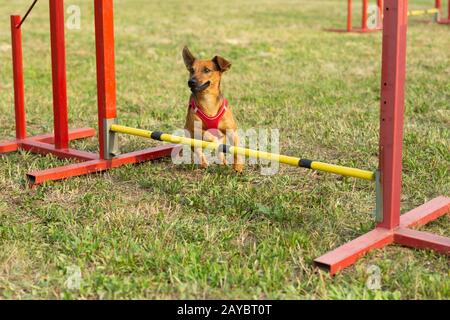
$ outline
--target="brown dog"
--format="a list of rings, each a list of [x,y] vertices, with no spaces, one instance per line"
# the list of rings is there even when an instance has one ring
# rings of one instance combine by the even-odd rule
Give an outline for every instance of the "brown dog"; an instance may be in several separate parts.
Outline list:
[[[184,47],[182,54],[185,64],[190,74],[188,85],[192,93],[190,98],[189,107],[186,119],[185,127],[193,138],[194,136],[194,130],[201,131],[203,140],[213,142],[226,144],[226,136],[228,135],[232,145],[239,146],[239,138],[237,132],[237,125],[227,101],[221,93],[221,78],[223,73],[230,69],[231,63],[225,59],[219,56],[215,56],[212,60],[199,60],[194,57],[187,47]],[[234,155],[233,169],[239,172],[243,172],[244,164],[240,156]],[[194,148],[195,153],[200,159],[202,167],[208,167],[208,162],[201,148]],[[225,157],[221,154],[221,161],[226,164]],[[200,123],[200,127],[195,124]]]

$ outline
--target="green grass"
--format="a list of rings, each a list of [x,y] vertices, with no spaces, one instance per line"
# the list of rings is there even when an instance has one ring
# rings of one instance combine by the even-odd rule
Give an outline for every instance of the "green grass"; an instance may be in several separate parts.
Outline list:
[[[174,166],[169,159],[120,169],[28,189],[25,179],[26,172],[65,164],[58,159],[20,152],[0,157],[0,298],[161,298],[390,299],[450,299],[449,259],[435,253],[392,246],[371,253],[333,278],[311,266],[314,258],[373,229],[374,186],[366,182],[286,167],[273,177],[260,176],[258,167],[248,167],[243,175],[236,175],[229,168],[213,167],[203,170],[190,166]],[[219,54],[233,61],[233,66],[222,85],[242,128],[278,128],[282,153],[370,169],[377,167],[381,34],[362,35],[326,33],[323,28],[345,26],[345,7],[342,1],[253,0],[212,2],[117,0],[115,4],[118,110],[122,124],[171,131],[183,125],[189,93],[186,87],[187,75],[181,57],[181,48],[187,43],[193,52],[206,58]],[[424,18],[414,18],[409,27],[402,211],[407,211],[440,194],[450,195],[450,79],[449,27],[424,22]],[[52,131],[48,4],[41,0],[24,26],[24,49],[27,115],[29,135]],[[66,30],[70,127],[96,126],[95,53],[92,0],[70,0],[67,4],[78,4],[83,12],[81,30]],[[10,55],[9,14],[24,12],[30,1],[3,2],[0,12],[0,137],[14,137],[12,82]],[[382,290],[373,291],[366,289],[367,269],[373,263],[382,270]],[[68,290],[66,268],[79,265],[82,272],[81,290]],[[449,236],[450,220],[447,216],[421,229]],[[124,151],[141,149],[153,143],[133,138],[121,137]],[[72,143],[74,147],[96,151],[96,138]],[[413,8],[427,7],[432,1],[410,1]]]

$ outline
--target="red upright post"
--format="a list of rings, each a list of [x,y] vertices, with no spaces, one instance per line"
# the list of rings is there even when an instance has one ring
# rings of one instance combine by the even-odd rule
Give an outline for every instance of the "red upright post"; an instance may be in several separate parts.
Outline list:
[[[368,0],[363,0],[362,13],[362,26],[361,24],[362,31],[366,31],[368,29],[367,25],[368,19]]]
[[[382,28],[383,22],[383,11],[382,9],[383,5],[383,1],[381,0],[377,0],[378,16],[378,28]]]
[[[25,113],[24,90],[23,62],[22,53],[22,35],[21,28],[18,27],[21,21],[21,17],[16,15],[17,16],[11,16],[11,25],[12,47],[13,72],[14,86],[15,121],[16,125],[16,138],[19,140],[26,138],[26,118]]]
[[[347,21],[347,31],[350,32],[351,32],[352,28],[352,0],[348,0],[348,4]]]
[[[443,24],[450,24],[450,0],[448,2],[448,6],[447,8],[448,14],[446,18],[444,18],[444,12],[441,0],[436,0],[435,3],[435,7],[440,10],[439,15],[440,15],[438,23]]]
[[[116,111],[116,86],[115,71],[114,36],[113,0],[95,0],[95,16],[96,48],[97,70],[98,112],[99,140],[100,152],[99,152],[101,159],[109,159],[110,155],[107,152],[107,148],[106,144],[108,139],[107,134],[107,126],[109,121],[113,121],[117,116]]]
[[[393,14],[399,14],[398,19],[386,19],[384,26],[383,41],[381,85],[380,139],[379,150],[379,167],[381,174],[381,179],[383,195],[383,221],[378,225],[381,227],[392,229],[399,225],[400,217],[400,206],[402,163],[403,128],[404,110],[404,93],[406,64],[406,40],[407,18],[407,10],[403,10],[406,5],[406,1],[399,1],[397,11]],[[395,6],[387,6],[386,10],[394,10]]]
[[[51,49],[52,54],[52,70],[53,92],[54,131],[55,138],[54,142],[56,149],[67,149],[69,145],[69,133],[68,126],[66,76],[65,42],[65,35],[64,4],[64,0],[49,0],[50,14]]]
[[[441,9],[442,3],[441,5],[441,0],[435,0],[435,8],[440,9]]]
[[[368,251],[393,243],[416,248],[431,249],[443,253],[450,254],[450,238],[438,236],[425,232],[408,229],[413,226],[423,225],[449,212],[450,208],[450,199],[446,197],[438,197],[427,203],[400,216],[400,196],[401,190],[404,95],[406,64],[407,0],[385,0],[384,4],[382,64],[380,130],[379,166],[382,194],[382,220],[375,229],[344,245],[316,259],[314,264],[326,269],[333,274],[354,263]]]

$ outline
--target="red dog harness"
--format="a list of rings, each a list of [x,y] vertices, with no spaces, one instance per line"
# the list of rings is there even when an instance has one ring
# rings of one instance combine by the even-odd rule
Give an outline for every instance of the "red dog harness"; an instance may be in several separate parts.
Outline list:
[[[216,115],[211,117],[205,114],[203,110],[197,106],[197,105],[194,99],[191,99],[189,106],[196,114],[202,121],[208,130],[211,129],[218,129],[218,126],[220,121],[227,110],[228,106],[228,102],[226,98],[224,98],[221,106],[219,110]]]

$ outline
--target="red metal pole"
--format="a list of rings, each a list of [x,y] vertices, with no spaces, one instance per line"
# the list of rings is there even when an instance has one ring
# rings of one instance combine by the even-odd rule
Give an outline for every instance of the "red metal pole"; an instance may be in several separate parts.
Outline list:
[[[11,16],[11,25],[12,47],[13,70],[14,88],[15,119],[16,127],[16,139],[26,139],[26,121],[24,97],[24,82],[23,67],[22,44],[22,37],[21,28],[16,27],[21,23],[21,17],[16,15],[17,16]]]
[[[377,0],[377,6],[380,11],[382,11],[383,3],[383,1],[381,0]]]
[[[437,20],[438,24],[442,18],[442,5],[441,0],[435,0],[435,8],[439,10],[438,17],[438,22]],[[450,12],[449,14],[449,19],[450,17]],[[449,4],[450,4],[450,0],[449,0]],[[449,5],[449,9],[450,11],[450,7]]]
[[[363,31],[367,30],[368,11],[368,0],[363,0],[362,13],[362,29]]]
[[[56,149],[67,149],[69,145],[68,121],[67,106],[66,71],[65,48],[65,39],[64,30],[65,26],[64,13],[64,0],[49,0],[50,12],[51,45],[52,59],[53,102],[55,144]]]
[[[115,67],[114,40],[114,29],[113,4],[113,0],[95,0],[95,21],[97,72],[98,117],[99,135],[100,159],[107,159],[108,155],[104,153],[106,149],[105,142],[106,137],[105,134],[105,122],[109,119],[113,119],[117,117],[116,108],[116,90]]]
[[[408,0],[385,0],[384,11],[385,15],[384,24],[382,59],[381,97],[379,167],[381,173],[383,212],[383,220],[378,226],[383,228],[392,229],[399,225],[400,217],[400,203],[402,168],[402,152],[404,107],[404,93],[406,66],[407,1]]]
[[[447,8],[448,14],[447,12],[447,17],[445,17],[444,9],[444,5],[443,5],[441,0],[436,0],[435,6],[439,9],[439,18],[438,23],[443,24],[450,24],[450,0],[449,0],[447,4]]]
[[[347,21],[347,30],[349,33],[352,29],[352,0],[348,0],[348,4]]]
[[[381,0],[377,0],[378,16],[378,27],[381,28],[382,28],[383,20],[383,1]]]
[[[450,20],[450,0],[448,2],[448,9],[447,7],[448,11],[448,14],[447,19]]]

